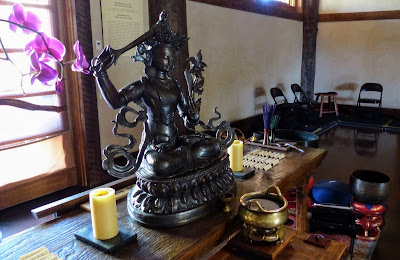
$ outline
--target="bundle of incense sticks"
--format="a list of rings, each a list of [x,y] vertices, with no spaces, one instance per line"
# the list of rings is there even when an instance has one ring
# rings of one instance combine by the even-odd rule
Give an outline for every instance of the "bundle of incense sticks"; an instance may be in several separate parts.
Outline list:
[[[270,128],[271,122],[271,120],[274,115],[276,106],[274,105],[263,104],[262,106],[263,112],[264,130],[264,144],[269,144],[269,134],[271,127]]]

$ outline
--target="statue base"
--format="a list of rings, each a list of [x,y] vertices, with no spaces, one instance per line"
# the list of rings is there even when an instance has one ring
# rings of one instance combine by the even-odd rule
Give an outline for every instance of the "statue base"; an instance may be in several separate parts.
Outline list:
[[[178,176],[170,178],[152,179],[148,179],[141,175],[139,170],[137,174],[137,183],[131,190],[128,196],[128,211],[131,217],[143,226],[161,228],[179,226],[195,221],[201,218],[216,209],[222,195],[231,191],[235,186],[235,181],[232,171],[229,166],[228,154],[225,154],[211,165],[207,167]]]

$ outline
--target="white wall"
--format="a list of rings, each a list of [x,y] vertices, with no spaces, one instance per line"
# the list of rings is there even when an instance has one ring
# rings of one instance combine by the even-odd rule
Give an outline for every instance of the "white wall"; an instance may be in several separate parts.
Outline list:
[[[361,85],[367,82],[377,82],[383,85],[383,102],[382,106],[388,108],[400,108],[399,75],[398,61],[400,60],[400,20],[397,19],[393,20],[354,21],[346,22],[323,22],[318,24],[317,46],[316,53],[316,69],[315,92],[332,91],[338,91],[338,102],[341,104],[355,105]],[[337,2],[354,2],[352,1],[321,0],[322,3],[329,3],[333,5]],[[387,3],[392,2],[394,9],[400,4],[400,1],[374,1]],[[355,11],[354,6],[349,5],[342,11],[349,10]],[[372,1],[362,1],[369,5]]]
[[[202,49],[203,59],[208,65],[204,73],[205,81],[202,103],[201,117],[204,122],[213,115],[213,106],[218,106],[223,118],[232,121],[252,116],[261,112],[254,106],[265,102],[272,103],[270,96],[269,89],[278,85],[283,89],[290,102],[293,98],[290,89],[290,83],[300,83],[302,45],[302,22],[229,9],[195,2],[187,1],[188,33],[189,39],[189,54],[193,56]],[[379,82],[384,86],[383,99],[383,107],[400,108],[399,100],[398,81],[400,53],[400,20],[380,20],[376,21],[334,22],[318,23],[315,91],[339,91],[339,103],[355,105],[360,85],[366,82]],[[363,12],[393,10],[400,10],[400,1],[396,0],[377,1],[373,0],[320,0],[320,13],[349,12]],[[115,85],[120,88],[144,75],[142,63],[133,64],[130,58],[122,57],[115,68],[110,69],[109,74]],[[98,103],[101,143],[101,147],[118,142],[111,132],[113,120],[117,111],[110,109],[98,92]],[[92,12],[92,20],[93,40],[101,39],[100,0],[90,0]],[[255,99],[255,88],[261,89],[265,95]],[[141,128],[134,132],[135,137],[140,138]],[[147,1],[143,0],[146,4],[144,12],[147,12]],[[100,53],[95,50],[95,56]],[[149,15],[145,13],[145,20]]]
[[[232,121],[249,117],[262,112],[255,110],[255,102],[273,102],[269,92],[270,88],[282,84],[288,99],[292,101],[294,97],[290,89],[291,83],[300,83],[302,47],[302,22],[262,15],[204,4],[191,1],[187,1],[187,12],[189,44],[189,55],[194,56],[198,50],[202,51],[204,61],[208,66],[203,74],[205,78],[204,92],[202,96],[201,120],[206,121],[215,114],[211,111],[216,105],[225,120]],[[263,88],[266,95],[255,101],[255,87]]]
[[[363,12],[382,11],[395,10],[400,10],[400,0],[320,0],[320,14],[329,13],[340,13]]]
[[[144,75],[143,68],[144,70],[144,65],[139,62],[133,63],[132,59],[125,56],[121,56],[117,63],[117,66],[113,66],[108,70],[108,74],[111,80],[118,90],[119,89],[126,85],[139,79]],[[126,139],[120,139],[114,136],[112,132],[113,125],[115,124],[110,121],[115,120],[116,113],[120,110],[113,110],[108,106],[97,88],[97,96],[99,120],[100,136],[101,148],[104,149],[107,145],[114,144],[126,145]],[[102,40],[102,30],[101,17],[100,0],[90,0],[91,10],[92,38],[94,47],[96,40]],[[149,29],[148,20],[148,1],[142,0],[144,5],[143,15],[145,31]],[[129,129],[129,132],[134,135],[139,144],[143,127],[140,124],[135,130]],[[100,51],[94,49],[94,56],[100,55]],[[121,128],[121,132],[127,130],[122,128]],[[137,143],[136,149],[137,151],[138,144]]]

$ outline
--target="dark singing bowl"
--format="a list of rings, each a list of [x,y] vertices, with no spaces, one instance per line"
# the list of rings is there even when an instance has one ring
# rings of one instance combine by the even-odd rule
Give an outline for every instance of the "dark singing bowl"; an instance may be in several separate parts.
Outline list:
[[[318,148],[319,146],[319,139],[318,135],[308,132],[299,130],[283,129],[276,129],[275,132],[275,142],[294,142],[298,145],[306,147]],[[262,140],[264,137],[264,133],[260,131],[257,131],[253,133],[253,135],[256,139],[257,140]]]
[[[388,197],[390,190],[391,179],[386,175],[382,173],[376,171],[366,170],[355,170],[350,177],[350,190],[355,200],[359,202],[370,204],[380,204]]]
[[[319,147],[319,136],[312,133],[304,131],[287,129],[276,129],[275,133],[275,137],[277,142],[281,140],[283,140],[295,142],[300,146],[317,148]]]

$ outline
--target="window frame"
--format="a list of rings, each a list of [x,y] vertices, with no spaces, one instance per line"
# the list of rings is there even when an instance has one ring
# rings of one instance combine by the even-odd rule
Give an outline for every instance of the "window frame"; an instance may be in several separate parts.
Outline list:
[[[50,138],[50,137],[59,135],[69,130],[69,124],[68,115],[66,107],[66,97],[65,93],[57,94],[55,90],[45,90],[31,93],[16,93],[8,95],[1,95],[2,100],[0,104],[6,103],[12,106],[28,110],[56,111],[60,114],[61,118],[60,122],[62,126],[57,130],[48,131],[45,133],[39,133],[27,137],[23,137],[13,140],[2,142],[0,144],[0,150],[8,149],[36,142]],[[53,0],[48,0],[48,4],[23,3],[24,7],[39,8],[49,10],[50,14],[50,24],[52,24],[52,35],[59,38],[60,34],[60,28],[58,25],[58,21],[54,26],[54,16],[57,16],[57,2]],[[29,101],[24,101],[20,102],[21,99],[27,99],[42,96],[47,96],[50,95],[54,95],[58,101],[58,106],[51,106],[43,107],[43,105],[30,104]],[[16,53],[23,53],[23,48],[7,48],[7,53],[11,54]],[[9,6],[11,7],[15,3],[11,1],[0,0],[0,5]],[[59,70],[59,66],[55,68]],[[3,53],[3,52],[0,48],[0,52]],[[8,101],[4,101],[5,98]]]
[[[259,0],[190,0],[190,1],[208,4],[244,11],[266,15],[278,17],[293,20],[299,21],[303,21],[302,0],[290,0],[290,2],[294,4],[294,6],[278,1],[272,1],[262,2]]]
[[[74,152],[75,165],[74,169],[65,169],[49,175],[40,176],[15,185],[0,188],[0,195],[6,203],[0,205],[0,210],[23,202],[31,199],[43,196],[47,194],[73,186],[79,185],[88,188],[98,186],[114,179],[101,168],[101,159],[100,138],[97,105],[96,86],[93,76],[73,72],[66,68],[64,71],[66,87],[65,90],[66,96],[62,103],[67,106],[69,117],[69,129],[68,133],[71,134]],[[90,15],[90,2],[86,0],[69,0],[63,1],[49,0],[55,3],[53,12],[58,15],[60,21],[64,21],[56,27],[58,31],[56,35],[63,42],[66,47],[66,55],[64,60],[71,60],[75,58],[73,48],[74,43],[78,38],[88,61],[93,57],[93,47],[91,35],[91,30]]]

